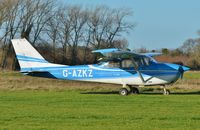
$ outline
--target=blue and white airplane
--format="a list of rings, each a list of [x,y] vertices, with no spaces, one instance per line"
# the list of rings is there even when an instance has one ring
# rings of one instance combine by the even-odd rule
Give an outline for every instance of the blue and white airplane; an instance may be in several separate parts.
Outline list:
[[[25,39],[13,39],[12,42],[21,70],[20,72],[26,75],[34,76],[51,78],[69,80],[95,82],[118,84],[122,85],[122,87],[119,91],[119,94],[124,95],[124,96],[130,94],[130,93],[135,94],[139,93],[138,87],[151,86],[155,85],[159,85],[163,87],[163,94],[168,95],[170,92],[166,88],[167,86],[176,82],[179,78],[183,76],[183,73],[189,69],[188,67],[175,64],[165,63],[159,63],[152,57],[160,53],[155,53],[139,54],[128,51],[123,51],[115,48],[107,49],[102,49],[93,51],[93,53],[100,53],[103,57],[98,64],[85,65],[75,66],[62,65],[58,64],[50,63],[43,58],[29,42]]]

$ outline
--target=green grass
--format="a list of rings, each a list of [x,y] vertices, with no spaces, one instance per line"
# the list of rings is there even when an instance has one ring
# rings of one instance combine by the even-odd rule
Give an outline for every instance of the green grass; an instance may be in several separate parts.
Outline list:
[[[190,130],[200,129],[200,114],[199,110],[200,103],[200,99],[199,95],[172,95],[168,96],[156,95],[140,95],[123,97],[116,94],[94,94],[88,94],[90,93],[80,94],[85,91],[65,91],[61,92],[53,91],[4,91],[0,93],[0,128],[3,129],[74,129],[136,129],[143,130],[178,129],[182,130],[185,129],[192,129]]]
[[[197,78],[200,77],[200,72],[187,72],[183,80],[178,82],[172,90],[172,95],[164,96],[160,93],[156,93],[161,89],[157,88],[143,88],[144,94],[136,95],[130,95],[125,97],[117,95],[117,91],[120,86],[110,85],[67,81],[55,80],[40,78],[35,78],[22,75],[16,72],[0,72],[0,129],[7,130],[21,130],[25,129],[38,130],[49,130],[66,129],[75,130],[84,129],[86,130],[91,129],[102,130],[100,129],[117,130],[115,129],[154,130],[166,129],[173,130],[196,130],[200,129],[200,87],[199,89],[200,80]]]
[[[198,71],[194,72],[196,71],[192,72],[187,72],[184,74],[184,78],[187,79],[200,79],[200,72]]]

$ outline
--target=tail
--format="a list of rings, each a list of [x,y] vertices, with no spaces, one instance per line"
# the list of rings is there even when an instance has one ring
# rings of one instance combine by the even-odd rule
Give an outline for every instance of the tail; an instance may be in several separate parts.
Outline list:
[[[38,52],[26,39],[15,39],[11,40],[12,42],[12,44],[14,48],[16,55],[17,58],[22,72],[28,72],[32,71],[36,68],[41,67],[46,67],[50,65],[52,63],[47,62]]]

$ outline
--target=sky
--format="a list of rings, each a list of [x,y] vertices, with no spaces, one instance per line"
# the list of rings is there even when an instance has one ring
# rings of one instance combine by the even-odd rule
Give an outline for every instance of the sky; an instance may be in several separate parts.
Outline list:
[[[137,49],[142,47],[146,48],[150,50],[165,48],[174,49],[182,46],[185,41],[190,38],[196,38],[200,36],[196,32],[200,30],[200,0],[61,0],[67,4],[77,4],[82,5],[86,7],[94,7],[100,5],[105,5],[112,8],[128,8],[133,11],[133,15],[128,20],[136,23],[136,27],[129,34],[125,34],[129,44],[129,49]]]

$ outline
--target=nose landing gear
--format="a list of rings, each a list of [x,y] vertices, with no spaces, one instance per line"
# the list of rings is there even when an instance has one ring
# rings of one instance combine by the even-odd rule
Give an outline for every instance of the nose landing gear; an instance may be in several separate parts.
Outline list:
[[[170,93],[170,91],[166,89],[166,86],[162,86],[163,90],[163,95],[169,95]]]

